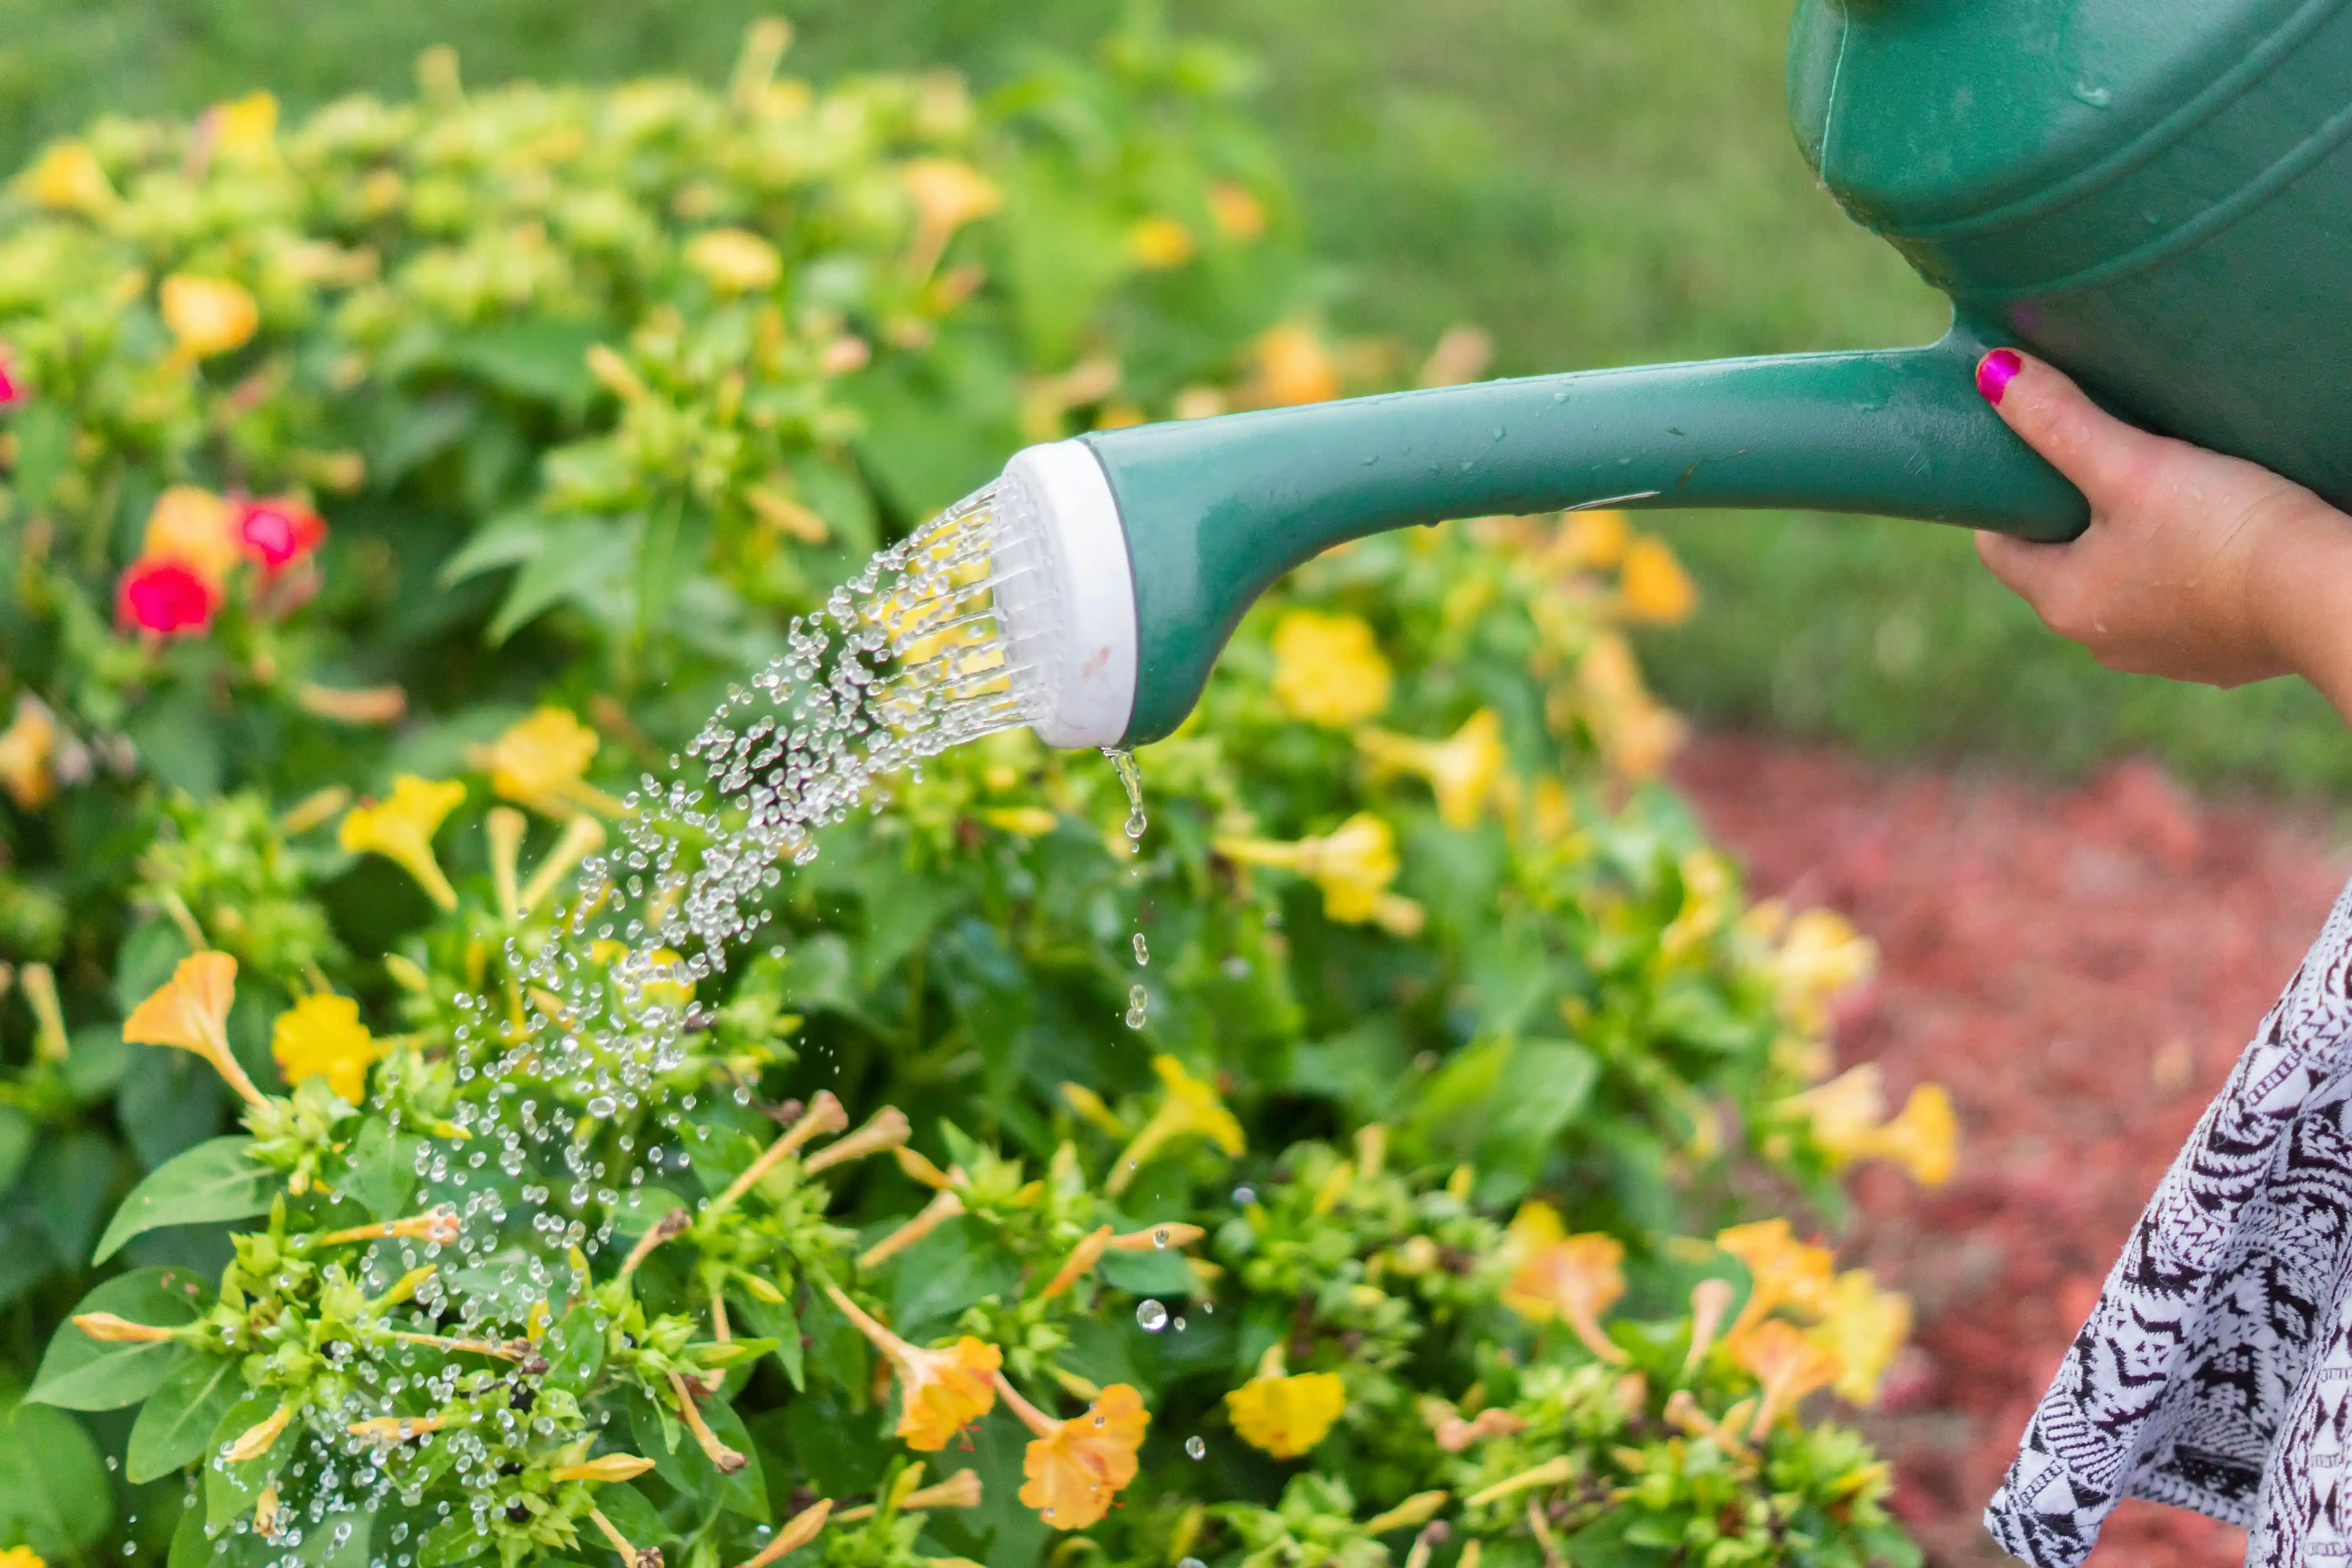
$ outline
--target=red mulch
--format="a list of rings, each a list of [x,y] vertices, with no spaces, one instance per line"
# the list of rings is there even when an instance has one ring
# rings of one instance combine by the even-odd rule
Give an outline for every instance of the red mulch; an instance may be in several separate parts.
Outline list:
[[[2083,788],[2056,789],[1999,776],[1874,770],[1834,751],[1711,736],[1694,744],[1675,771],[1710,831],[1746,861],[1757,889],[1842,910],[1883,949],[1881,977],[1844,1010],[1838,1040],[1842,1062],[1883,1061],[1894,1103],[1923,1079],[1948,1086],[1964,1128],[1959,1173],[1945,1189],[1926,1193],[1885,1166],[1857,1172],[1858,1222],[1844,1253],[1912,1295],[1921,1316],[1916,1344],[1889,1379],[1890,1406],[1868,1424],[1899,1471],[1896,1507],[1939,1565],[2007,1563],[1976,1520],[2149,1193],[2317,931],[2352,862],[2326,819],[2253,804],[2200,804],[2147,764],[2123,764]],[[2221,1568],[2242,1562],[2244,1533],[2183,1511],[2135,1501],[2117,1511],[2091,1562],[2095,1568]]]

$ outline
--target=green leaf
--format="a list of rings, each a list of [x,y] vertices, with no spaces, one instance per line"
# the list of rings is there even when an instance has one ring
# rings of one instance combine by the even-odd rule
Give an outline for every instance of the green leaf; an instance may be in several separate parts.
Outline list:
[[[475,327],[456,337],[441,358],[452,367],[471,372],[493,386],[515,395],[577,409],[596,395],[597,384],[586,367],[586,351],[609,334],[594,321],[533,319]]]
[[[22,1202],[22,1194],[0,1194],[0,1305],[5,1305],[47,1276],[58,1261],[41,1227]]]
[[[667,1546],[673,1537],[659,1513],[632,1482],[597,1487],[595,1496],[598,1508],[633,1546],[641,1550]],[[597,1533],[597,1542],[602,1545],[601,1532]]]
[[[0,1193],[5,1193],[15,1184],[31,1152],[37,1132],[37,1124],[29,1115],[15,1107],[0,1106]]]
[[[1009,1251],[992,1243],[971,1221],[953,1219],[901,1253],[892,1265],[895,1274],[891,1320],[899,1333],[919,1343],[982,1298],[1009,1292],[1019,1280],[1019,1262]]]
[[[810,1372],[840,1386],[852,1410],[865,1411],[869,1398],[869,1345],[862,1334],[821,1291],[812,1289],[803,1299],[799,1319],[808,1341],[806,1347]]]
[[[606,1331],[596,1323],[596,1310],[593,1302],[584,1300],[573,1303],[552,1326],[541,1349],[551,1365],[542,1381],[549,1386],[583,1395],[597,1377],[606,1343]]]
[[[28,1546],[47,1559],[76,1555],[104,1535],[112,1523],[113,1493],[94,1443],[80,1423],[59,1411],[27,1403],[0,1413],[0,1541]]]
[[[664,1423],[646,1401],[632,1401],[632,1425],[640,1453],[655,1460],[657,1473],[677,1489],[714,1506],[765,1523],[772,1515],[757,1447],[738,1415],[725,1399],[714,1397],[698,1403],[698,1411],[719,1442],[745,1458],[748,1463],[730,1474],[721,1472],[681,1423]]]
[[[1487,1205],[1507,1204],[1524,1194],[1536,1180],[1556,1140],[1583,1107],[1598,1077],[1598,1063],[1580,1046],[1559,1040],[1494,1041],[1461,1051],[1431,1079],[1406,1127],[1409,1133],[1443,1158],[1473,1162],[1478,1173],[1477,1202]]]
[[[806,1388],[800,1325],[789,1301],[769,1303],[739,1289],[730,1293],[729,1301],[760,1338],[776,1341],[773,1355],[796,1391]]]
[[[119,1025],[86,1025],[72,1031],[70,1048],[61,1069],[67,1087],[78,1100],[88,1102],[115,1090],[126,1073],[135,1048],[123,1041]]]
[[[283,1447],[276,1447],[239,1464],[206,1463],[200,1467],[207,1522],[216,1530],[250,1516],[283,1454]],[[274,1415],[280,1406],[278,1394],[251,1394],[233,1404],[206,1440],[206,1447],[218,1451]]]
[[[569,602],[601,613],[609,611],[635,569],[642,519],[619,520],[572,518],[551,522],[547,545],[522,564],[485,635],[494,647],[549,608]]]
[[[120,1158],[115,1143],[99,1133],[84,1131],[46,1143],[34,1163],[29,1185],[34,1202],[34,1211],[58,1256],[68,1259],[85,1257],[115,1184]]]
[[[211,1435],[247,1390],[235,1358],[207,1354],[192,1356],[171,1373],[143,1405],[130,1436],[126,1472],[132,1484],[144,1484],[193,1463],[202,1456]]]
[[[134,1403],[152,1394],[188,1352],[187,1347],[172,1342],[110,1343],[94,1341],[68,1321],[58,1327],[42,1362],[27,1400],[68,1409],[92,1411],[112,1409]],[[189,1269],[156,1267],[128,1273],[104,1282],[82,1299],[69,1316],[105,1311],[135,1323],[174,1328],[194,1321],[213,1298],[203,1278]]]
[[[172,1535],[166,1568],[217,1568],[218,1561],[215,1554],[215,1542],[206,1529],[205,1510],[192,1504],[184,1508]]]
[[[154,1169],[217,1131],[229,1093],[209,1065],[190,1053],[168,1047],[132,1046],[132,1060],[116,1099],[117,1121],[143,1167]]]
[[[183,791],[198,801],[209,800],[219,793],[225,764],[218,719],[205,693],[190,687],[173,688],[140,707],[121,727],[132,742],[145,770],[166,786]]]
[[[476,532],[443,563],[436,578],[445,590],[479,574],[531,560],[547,546],[552,520],[536,510],[521,510],[495,518]]]
[[[412,1134],[395,1134],[383,1119],[370,1118],[353,1140],[347,1154],[345,1190],[366,1208],[373,1218],[388,1221],[409,1214],[415,1180],[414,1154],[423,1141]]]
[[[92,1263],[102,1263],[132,1237],[163,1226],[242,1219],[267,1213],[279,1185],[279,1174],[255,1163],[249,1153],[255,1141],[247,1136],[226,1136],[211,1140],[177,1156],[142,1180],[121,1205],[100,1241]]]

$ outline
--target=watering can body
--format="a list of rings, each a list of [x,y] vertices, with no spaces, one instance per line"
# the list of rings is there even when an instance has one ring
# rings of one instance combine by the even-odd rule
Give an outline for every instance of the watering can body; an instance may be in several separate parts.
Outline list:
[[[1257,595],[1301,560],[1350,537],[1446,518],[1583,506],[1789,508],[1911,517],[2063,541],[2086,524],[2084,498],[2011,433],[1974,391],[1973,366],[1986,348],[2012,342],[2058,363],[2126,418],[2280,470],[2342,506],[2352,497],[2352,0],[1800,0],[1790,46],[1790,102],[1799,146],[1847,213],[1891,243],[1956,306],[1951,334],[1927,348],[1771,357],[1532,377],[1093,434],[1017,458],[1007,481],[1027,489],[1069,635],[1032,647],[1044,672],[1037,732],[1058,744],[1135,744],[1167,734],[1187,715],[1234,626]],[[1108,583],[1123,561],[1131,595]]]
[[[2105,403],[2136,422],[2255,461],[2305,483],[2338,506],[2352,502],[2352,3],[2317,0],[1801,0],[1790,43],[1790,107],[1801,148],[1846,211],[1895,247],[1982,334],[2027,348],[2065,368]]]

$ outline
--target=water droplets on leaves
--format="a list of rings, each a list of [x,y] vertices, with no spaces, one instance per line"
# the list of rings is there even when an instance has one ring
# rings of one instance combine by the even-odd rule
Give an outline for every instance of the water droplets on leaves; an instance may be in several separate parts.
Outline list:
[[[1145,1331],[1155,1334],[1162,1331],[1170,1323],[1170,1314],[1165,1305],[1157,1300],[1146,1298],[1136,1308],[1136,1321]]]

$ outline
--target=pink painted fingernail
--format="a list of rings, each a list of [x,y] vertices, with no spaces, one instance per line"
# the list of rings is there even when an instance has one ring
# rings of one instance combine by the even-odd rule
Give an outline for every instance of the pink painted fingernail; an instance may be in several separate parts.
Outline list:
[[[2021,357],[2013,351],[2004,348],[1992,351],[1980,361],[1976,373],[1977,388],[1989,403],[1999,405],[2010,384],[2022,368]]]

